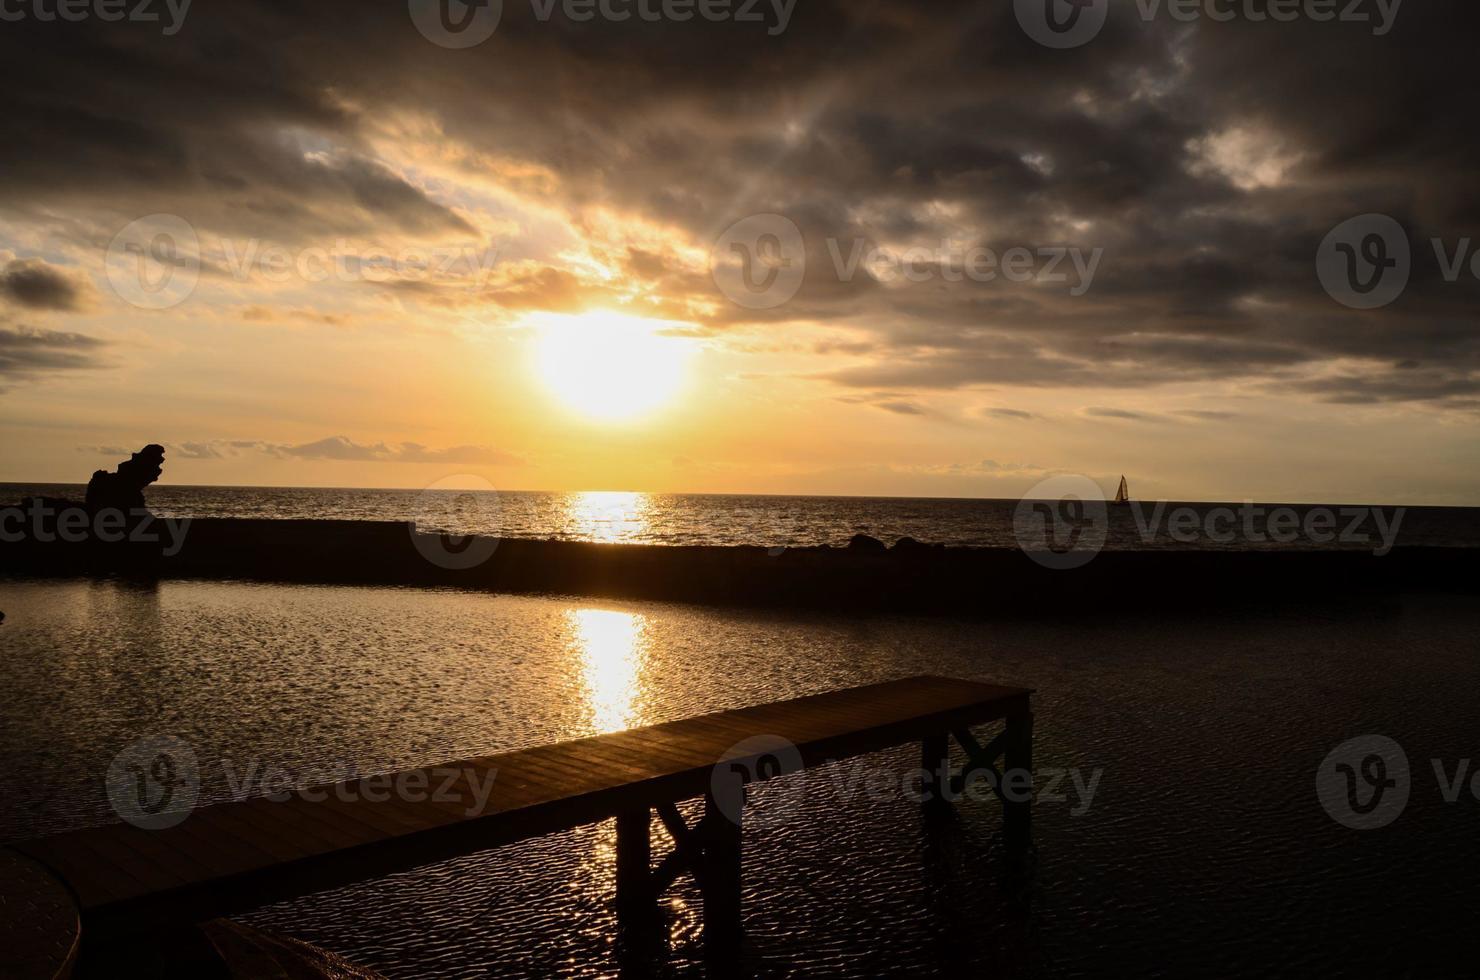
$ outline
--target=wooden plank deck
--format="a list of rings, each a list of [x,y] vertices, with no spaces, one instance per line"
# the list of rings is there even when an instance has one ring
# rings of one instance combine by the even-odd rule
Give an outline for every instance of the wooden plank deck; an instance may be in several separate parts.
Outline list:
[[[391,777],[368,777],[329,787],[322,800],[311,802],[296,792],[286,803],[259,798],[198,808],[178,827],[151,831],[120,823],[18,845],[15,849],[46,866],[70,887],[80,910],[85,940],[236,914],[266,903],[373,878],[543,834],[707,794],[716,763],[747,760],[734,746],[756,736],[775,736],[795,744],[806,767],[917,740],[940,749],[943,734],[999,719],[1028,718],[1030,690],[938,677],[916,677],[409,771],[427,774],[428,793],[445,783],[452,799],[412,802],[381,791]],[[482,811],[473,812],[478,796],[470,781],[494,780]]]

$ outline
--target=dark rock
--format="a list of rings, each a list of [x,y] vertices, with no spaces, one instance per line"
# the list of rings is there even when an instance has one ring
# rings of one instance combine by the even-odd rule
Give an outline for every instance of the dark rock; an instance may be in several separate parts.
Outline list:
[[[114,473],[101,470],[95,472],[86,489],[86,508],[95,514],[104,509],[114,509],[126,514],[145,511],[144,488],[158,480],[161,475],[165,449],[157,444],[149,444],[126,461],[120,463]]]
[[[848,547],[849,551],[876,552],[882,553],[888,550],[886,545],[878,539],[865,534],[856,534],[850,541]]]
[[[901,537],[894,545],[892,551],[898,553],[928,553],[942,549],[943,545],[923,543],[911,537]]]

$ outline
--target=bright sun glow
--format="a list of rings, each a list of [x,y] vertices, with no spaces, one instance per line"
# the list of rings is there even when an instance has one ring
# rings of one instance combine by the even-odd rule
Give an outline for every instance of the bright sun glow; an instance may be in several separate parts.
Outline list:
[[[534,314],[524,320],[537,329],[536,368],[545,385],[568,407],[597,420],[626,421],[648,414],[671,402],[683,384],[692,352],[692,341],[660,334],[674,324],[595,310],[581,315]]]

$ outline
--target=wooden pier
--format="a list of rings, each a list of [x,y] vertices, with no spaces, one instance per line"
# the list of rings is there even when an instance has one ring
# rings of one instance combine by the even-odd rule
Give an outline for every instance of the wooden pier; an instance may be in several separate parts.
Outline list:
[[[654,918],[658,896],[682,873],[693,873],[701,885],[706,947],[723,957],[739,943],[743,787],[728,795],[717,790],[733,772],[746,783],[911,742],[920,742],[927,785],[939,807],[947,779],[957,793],[972,770],[1015,772],[1030,788],[1032,721],[1029,690],[939,677],[916,677],[383,776],[369,777],[291,796],[283,803],[264,798],[200,807],[175,827],[152,831],[120,823],[16,845],[14,850],[49,869],[72,892],[80,919],[83,949],[138,934],[175,928],[609,818],[616,818],[618,911],[624,935],[642,933]],[[1003,796],[1005,838],[1016,849],[1030,844],[1030,798],[1020,792]],[[651,824],[654,813],[675,844],[669,854],[653,862]],[[688,828],[675,804],[704,796],[705,817]],[[969,759],[965,772],[949,773],[949,740],[954,736]],[[1003,728],[983,747],[969,728],[999,721]],[[389,790],[392,785],[425,788],[414,800]]]

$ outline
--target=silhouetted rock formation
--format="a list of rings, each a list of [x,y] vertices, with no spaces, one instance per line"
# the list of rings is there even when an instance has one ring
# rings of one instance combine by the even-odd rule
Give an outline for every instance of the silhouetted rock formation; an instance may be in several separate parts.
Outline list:
[[[863,534],[857,534],[849,541],[848,550],[858,552],[876,552],[881,553],[887,551],[886,545],[876,538]]]
[[[118,465],[115,474],[100,469],[94,473],[87,487],[85,500],[88,511],[94,514],[106,509],[115,509],[126,513],[146,510],[143,489],[161,477],[165,451],[162,445],[150,444]]]
[[[165,449],[152,443],[119,464],[115,472],[96,471],[87,486],[84,501],[44,496],[25,497],[18,503],[19,521],[11,516],[12,536],[6,539],[3,564],[40,572],[70,570],[76,573],[152,573],[164,547],[159,523],[147,508],[142,490],[160,478]]]

